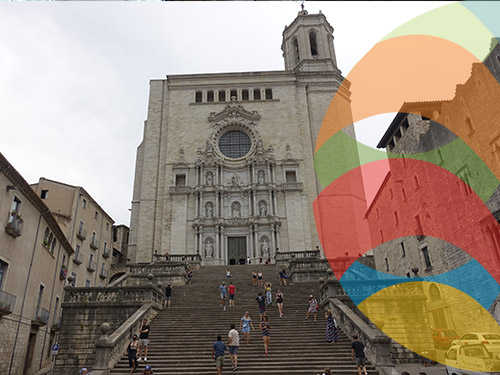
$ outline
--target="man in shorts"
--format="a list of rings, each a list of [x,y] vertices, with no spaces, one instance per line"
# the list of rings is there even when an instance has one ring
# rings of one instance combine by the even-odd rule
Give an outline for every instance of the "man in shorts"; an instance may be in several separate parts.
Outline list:
[[[262,293],[258,293],[258,295],[256,299],[256,303],[254,304],[258,305],[259,309],[260,319],[262,322],[262,316],[265,315],[266,305],[266,300]]]
[[[215,362],[217,367],[218,375],[221,375],[223,367],[225,350],[226,350],[226,345],[222,342],[222,338],[220,334],[217,337],[217,341],[213,344],[212,358]]]
[[[231,282],[228,288],[229,296],[229,307],[234,307],[234,299],[236,287],[234,286],[232,282]]]
[[[141,350],[143,354],[143,356],[142,360],[147,361],[147,354],[149,339],[148,340],[149,335],[150,327],[147,323],[147,319],[144,319],[140,330],[139,343],[138,358],[139,356],[138,361],[141,361]]]
[[[221,299],[220,306],[221,306],[225,309],[223,310],[226,311],[225,301],[227,289],[225,284],[224,282],[219,286],[220,298]]]
[[[366,368],[366,359],[364,351],[365,346],[362,342],[358,340],[358,336],[357,335],[353,335],[354,342],[353,340],[352,345],[352,359],[355,360],[358,372],[358,375],[362,375],[362,369],[364,375],[368,375]]]
[[[232,365],[232,371],[236,371],[237,369],[237,356],[239,345],[239,334],[237,330],[235,328],[235,324],[231,324],[231,329],[228,334],[228,343],[229,353]]]

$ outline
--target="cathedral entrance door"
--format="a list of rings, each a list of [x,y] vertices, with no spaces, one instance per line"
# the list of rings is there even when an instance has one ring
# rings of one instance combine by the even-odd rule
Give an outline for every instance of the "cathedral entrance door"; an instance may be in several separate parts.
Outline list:
[[[247,256],[246,237],[228,237],[228,261],[230,265],[245,264]]]

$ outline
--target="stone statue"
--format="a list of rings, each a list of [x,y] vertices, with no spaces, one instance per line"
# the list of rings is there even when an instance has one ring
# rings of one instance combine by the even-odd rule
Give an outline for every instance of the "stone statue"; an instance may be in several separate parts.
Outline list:
[[[261,169],[258,173],[258,183],[261,184],[265,184],[265,172],[262,170]]]
[[[206,143],[207,151],[212,151],[213,147],[212,142],[208,140],[207,141]]]
[[[206,175],[206,184],[207,186],[211,186],[213,183],[213,173],[211,172],[207,172]]]
[[[257,142],[257,149],[263,149],[263,143],[261,139],[260,138]]]
[[[210,218],[213,217],[213,205],[211,203],[207,203],[206,208],[206,217]]]
[[[232,217],[238,218],[241,217],[240,206],[241,205],[237,202],[233,202],[231,207],[232,209]]]
[[[265,237],[263,240],[262,238],[261,252],[261,256],[262,256],[267,259],[269,255],[269,251],[270,249],[268,240]]]
[[[259,208],[260,216],[266,216],[267,214],[267,204],[265,202],[261,202],[259,205]]]
[[[233,186],[238,186],[239,184],[240,177],[236,174],[234,174],[231,179],[231,182]]]
[[[205,244],[205,251],[206,257],[213,257],[214,248],[212,243],[209,239]]]

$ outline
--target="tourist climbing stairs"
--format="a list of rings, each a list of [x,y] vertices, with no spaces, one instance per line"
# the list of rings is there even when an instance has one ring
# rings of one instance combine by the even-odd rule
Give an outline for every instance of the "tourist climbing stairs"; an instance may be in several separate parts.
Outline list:
[[[163,309],[150,324],[151,331],[149,336],[148,361],[140,363],[137,373],[142,373],[146,364],[151,365],[155,374],[208,374],[217,374],[215,363],[211,358],[213,344],[217,335],[221,335],[225,343],[232,323],[238,328],[245,311],[249,311],[255,329],[251,331],[249,345],[240,337],[240,345],[238,355],[238,367],[235,373],[257,375],[272,374],[277,375],[306,374],[315,375],[329,368],[337,375],[357,375],[357,370],[351,358],[351,343],[343,332],[339,331],[339,342],[331,344],[326,342],[325,333],[326,321],[323,310],[317,314],[317,322],[311,315],[309,319],[305,319],[308,306],[308,297],[312,294],[317,297],[319,283],[298,283],[281,287],[284,297],[284,317],[280,319],[275,302],[266,310],[271,326],[271,334],[269,352],[265,355],[262,337],[259,327],[259,312],[255,304],[255,298],[259,292],[264,293],[263,287],[252,286],[252,270],[262,270],[265,281],[271,281],[273,300],[279,287],[278,267],[274,266],[264,266],[243,265],[226,267],[218,266],[205,266],[194,272],[194,277],[191,285],[175,286],[172,295],[171,307]],[[218,288],[223,281],[228,285],[231,280],[236,287],[235,307],[221,307]],[[129,374],[127,359],[124,355],[110,374]],[[226,351],[223,373],[231,373],[231,361]],[[369,364],[367,368],[370,375],[376,375],[375,368]],[[226,277],[226,269],[230,269],[232,277],[229,281]]]

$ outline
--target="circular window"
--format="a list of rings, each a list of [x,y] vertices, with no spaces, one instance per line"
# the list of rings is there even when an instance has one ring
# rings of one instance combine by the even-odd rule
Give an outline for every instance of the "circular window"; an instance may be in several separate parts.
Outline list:
[[[227,132],[220,137],[218,144],[219,149],[222,154],[227,157],[235,159],[240,158],[244,156],[250,151],[252,143],[250,137],[245,133],[241,131],[236,130],[232,130]]]

